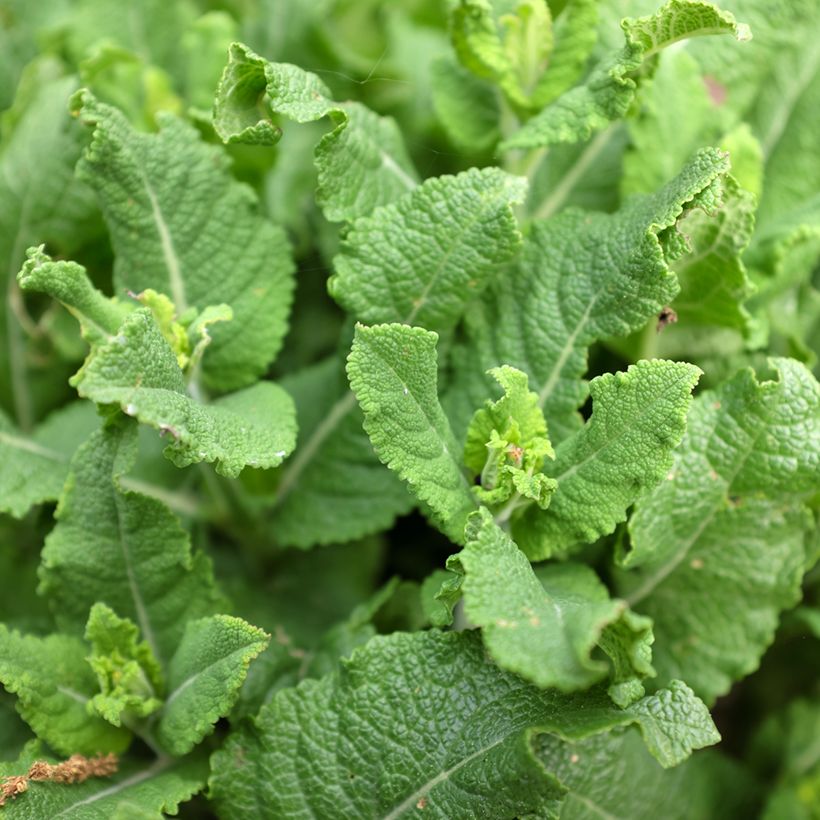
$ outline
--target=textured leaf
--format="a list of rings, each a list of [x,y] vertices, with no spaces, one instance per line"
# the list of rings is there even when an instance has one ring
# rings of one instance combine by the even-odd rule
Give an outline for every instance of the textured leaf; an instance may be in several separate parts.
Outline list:
[[[14,312],[15,300],[21,298],[13,278],[23,263],[26,247],[46,240],[68,250],[89,233],[89,222],[95,211],[93,197],[84,184],[74,180],[74,165],[81,149],[82,131],[71,122],[66,111],[66,102],[77,84],[74,78],[59,76],[60,69],[49,60],[33,65],[28,87],[21,87],[18,100],[3,126],[3,142],[0,148],[0,276],[4,307],[0,312],[0,336],[3,340],[3,349],[0,353],[0,404],[25,432],[34,424],[37,408],[30,381],[31,361],[27,356],[25,335]]]
[[[627,43],[622,50],[604,59],[583,84],[569,91],[530,120],[517,132],[501,144],[505,150],[546,146],[558,142],[574,142],[587,139],[595,132],[605,127],[613,120],[625,116],[633,100],[644,64],[660,51],[679,40],[711,34],[731,33],[740,41],[750,39],[749,27],[737,23],[732,15],[703,0],[671,0],[652,16],[635,19],[626,19],[621,23]]]
[[[100,404],[116,404],[126,413],[170,436],[172,440],[164,452],[179,468],[203,461],[213,462],[218,473],[236,477],[246,465],[262,468],[276,467],[295,446],[295,412],[291,398],[278,386],[270,382],[262,382],[223,397],[208,405],[201,405],[189,396],[174,354],[163,338],[149,311],[140,309],[130,316],[110,342],[94,351],[75,381],[78,393]]]
[[[282,384],[296,403],[299,432],[295,453],[281,469],[272,523],[278,544],[305,548],[320,544],[338,543],[358,538],[389,528],[397,516],[409,512],[415,502],[401,481],[381,464],[362,426],[362,414],[348,385],[343,366],[336,355],[283,380]]]
[[[464,453],[465,465],[481,482],[472,490],[482,502],[490,506],[506,502],[515,494],[534,501],[543,509],[547,508],[557,484],[541,473],[545,458],[554,458],[554,452],[548,438],[546,424],[536,394],[529,391],[526,373],[504,366],[490,372],[505,391],[505,396],[496,402],[489,401],[475,413],[468,429]]]
[[[642,85],[636,101],[637,115],[626,120],[630,145],[624,155],[621,189],[624,195],[653,192],[680,172],[693,152],[704,144],[713,144],[720,136],[720,110],[710,96],[699,65],[687,49],[664,54],[650,81]],[[744,48],[735,50],[746,60],[749,52]],[[723,42],[733,48],[736,44]]]
[[[201,790],[207,777],[207,757],[191,756],[181,760],[162,758],[150,763],[143,762],[121,764],[117,774],[105,779],[91,778],[84,782],[65,785],[51,782],[31,782],[26,792],[7,804],[3,815],[11,820],[41,820],[45,818],[69,818],[73,820],[141,820],[145,817],[156,818],[177,813],[179,806]],[[46,752],[38,743],[26,748],[18,760],[13,763],[0,764],[0,775],[9,776],[25,773],[33,761],[40,760],[55,763],[60,762]]]
[[[682,220],[679,228],[688,236],[693,251],[672,266],[681,284],[681,291],[673,303],[681,327],[727,327],[747,332],[750,316],[743,303],[754,291],[741,258],[753,231],[756,202],[753,195],[741,189],[731,176],[725,180],[726,199],[722,208],[714,218],[707,217],[703,212],[693,211]]]
[[[219,604],[208,560],[201,554],[191,555],[189,539],[172,513],[160,501],[121,488],[121,478],[132,468],[136,455],[136,424],[126,420],[95,433],[77,452],[71,464],[69,478],[57,512],[57,525],[45,542],[41,575],[43,592],[49,597],[59,622],[75,633],[82,632],[90,607],[100,601],[135,623],[157,659],[165,664],[178,646],[187,620],[214,612]]]
[[[450,26],[453,45],[461,63],[476,75],[494,81],[514,106],[524,110],[540,107],[543,103],[537,96],[538,84],[546,68],[553,46],[552,20],[549,7],[543,0],[524,0],[509,6],[496,22],[492,3],[487,0],[462,0],[451,12]]]
[[[666,480],[640,501],[630,522],[631,550],[622,557],[623,565],[638,571],[618,575],[618,590],[637,610],[653,617],[656,640],[655,663],[662,681],[674,677],[685,667],[688,681],[707,701],[727,692],[732,682],[756,669],[762,653],[773,638],[780,611],[797,603],[805,561],[804,535],[812,520],[800,506],[800,494],[816,489],[820,451],[820,387],[805,367],[791,360],[770,360],[779,375],[778,381],[757,382],[751,371],[743,371],[715,392],[700,395],[690,415],[689,428]]]
[[[180,644],[170,662],[168,670],[167,696],[159,717],[158,736],[165,747],[176,756],[187,754],[205,735],[211,732],[216,721],[227,714],[235,702],[251,661],[266,648],[269,638],[267,634],[238,618],[222,615],[188,622]]]
[[[553,443],[562,441],[581,424],[577,411],[588,393],[583,381],[589,345],[603,337],[626,335],[640,328],[674,298],[679,286],[668,265],[679,257],[681,237],[675,225],[683,214],[698,206],[710,213],[720,200],[720,178],[728,169],[727,159],[712,148],[698,153],[677,178],[652,196],[633,198],[615,215],[593,214],[569,211],[549,220],[534,223],[519,259],[504,278],[489,287],[484,298],[474,304],[466,316],[466,340],[453,351],[455,378],[445,403],[458,435],[465,428],[471,414],[493,390],[485,371],[506,363],[527,373],[531,389],[538,393]]]
[[[448,567],[464,574],[462,585],[466,614],[470,621],[481,627],[484,640],[491,655],[501,667],[518,674],[543,688],[555,687],[565,692],[589,687],[606,676],[608,669],[606,662],[592,658],[592,653],[605,629],[614,625],[624,614],[624,602],[612,600],[592,569],[579,564],[547,565],[534,571],[527,559],[509,537],[493,521],[491,515],[485,508],[471,516],[467,528],[465,549],[448,560]],[[620,670],[623,677],[632,677],[625,668]],[[653,673],[649,664],[643,675]]]
[[[99,717],[89,713],[88,704],[98,690],[96,677],[86,661],[87,647],[78,639],[63,635],[53,635],[43,638],[22,635],[0,624],[0,680],[7,690],[16,695],[18,712],[38,736],[56,751],[66,755],[78,753],[91,755],[104,752],[122,752],[129,744],[131,736],[127,730],[114,727]]]
[[[712,751],[700,752],[680,766],[670,770],[659,768],[635,732],[613,733],[568,742],[549,735],[540,735],[538,755],[548,770],[553,771],[568,790],[561,808],[560,820],[599,820],[610,817],[638,820],[687,820],[714,817],[747,817],[752,815],[753,789],[742,767]]]
[[[601,691],[573,697],[535,689],[486,661],[477,632],[443,633],[433,632],[376,637],[331,675],[278,693],[262,710],[256,724],[235,734],[213,760],[211,786],[221,817],[340,816],[400,818],[422,811],[431,817],[480,816],[527,816],[556,817],[564,788],[539,762],[534,753],[541,733],[575,740],[636,722],[664,765],[676,765],[694,748],[716,742],[718,736],[705,709],[681,683],[626,710],[615,709]],[[436,720],[430,721],[430,703],[435,704]]]
[[[366,323],[402,322],[440,331],[451,329],[459,319],[467,302],[482,292],[499,266],[513,256],[522,242],[511,207],[524,199],[526,183],[495,168],[471,169],[459,175],[432,178],[394,203],[378,208],[369,216],[356,221],[333,262],[336,272],[329,282],[330,294],[359,320]]]
[[[672,451],[679,444],[684,433],[691,392],[701,371],[693,365],[657,360],[637,362],[624,373],[604,374],[589,384],[594,406],[590,419],[582,429],[558,446],[555,461],[547,464],[545,471],[558,485],[547,512],[531,506],[512,520],[513,536],[524,551],[533,559],[568,553],[579,543],[587,543],[614,531],[616,524],[626,519],[626,511],[644,491],[660,482],[667,474],[672,463]]]
[[[416,176],[399,131],[392,119],[380,117],[356,102],[338,103],[331,99],[330,91],[316,75],[290,64],[269,62],[239,43],[231,45],[229,60],[216,94],[214,126],[223,141],[271,145],[279,139],[281,130],[271,121],[269,111],[303,124],[329,117],[334,128],[321,139],[316,148],[315,163],[319,173],[317,199],[328,219],[334,221],[350,220],[368,214],[376,207],[387,203],[416,186]]]
[[[131,620],[119,618],[113,610],[103,604],[95,604],[91,609],[85,635],[86,641],[92,646],[92,653],[88,661],[98,680],[100,691],[91,701],[94,711],[117,727],[132,717],[143,718],[156,711],[162,705],[158,697],[162,692],[162,674],[158,663],[148,643],[139,639],[137,626]]]
[[[93,140],[77,170],[95,190],[108,224],[115,253],[115,285],[117,292],[139,292],[151,288],[171,296],[179,316],[193,306],[201,310],[210,304],[227,303],[233,310],[234,320],[211,329],[212,343],[202,365],[205,384],[224,391],[246,386],[264,374],[280,347],[286,330],[293,286],[293,266],[284,232],[259,214],[252,191],[232,179],[224,151],[204,144],[195,129],[171,115],[157,115],[161,129],[155,136],[134,131],[120,111],[95,100],[89,92],[80,92],[72,100],[73,113],[93,128]]]
[[[135,310],[118,326],[119,311],[116,304],[93,289],[83,268],[72,262],[53,262],[39,249],[33,249],[18,278],[23,288],[44,291],[62,301],[76,313],[89,338],[96,343],[84,365],[71,381],[81,395],[101,404],[117,404],[128,415],[134,416],[173,438],[164,452],[176,465],[182,467],[203,461],[214,462],[217,472],[234,477],[247,465],[263,468],[277,466],[295,445],[295,415],[292,400],[281,388],[270,382],[261,382],[203,405],[191,398],[176,353],[168,343],[149,308]],[[206,309],[199,318],[199,325],[206,324],[219,312]]]
[[[455,542],[462,543],[465,518],[476,505],[461,464],[460,451],[438,399],[437,388],[436,333],[405,325],[393,324],[367,327],[358,324],[347,368],[351,386],[365,415],[365,428],[381,460],[409,484],[414,494],[432,509],[438,525]]]
[[[19,518],[26,514],[33,505],[58,499],[68,471],[69,460],[74,451],[100,424],[93,405],[89,402],[74,402],[54,412],[29,436],[19,433],[0,409],[0,510]]]

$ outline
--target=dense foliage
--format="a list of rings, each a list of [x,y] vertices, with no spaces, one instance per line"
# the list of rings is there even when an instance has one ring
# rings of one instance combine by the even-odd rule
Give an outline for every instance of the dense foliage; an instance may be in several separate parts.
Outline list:
[[[729,11],[695,0],[382,0],[0,0],[0,247],[0,573],[0,814],[13,818],[391,818],[816,818],[820,799],[820,537],[820,154],[820,8],[815,0],[732,0]]]

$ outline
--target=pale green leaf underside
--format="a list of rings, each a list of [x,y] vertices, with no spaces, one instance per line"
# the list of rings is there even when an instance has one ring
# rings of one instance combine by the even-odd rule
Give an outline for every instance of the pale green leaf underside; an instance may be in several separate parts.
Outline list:
[[[711,213],[720,201],[721,178],[729,169],[727,156],[712,148],[697,153],[676,178],[653,195],[632,198],[614,215],[571,210],[533,225],[518,259],[465,313],[466,339],[453,350],[454,380],[444,401],[458,436],[463,433],[472,414],[495,389],[487,371],[506,363],[528,373],[530,389],[538,393],[553,444],[563,440],[581,425],[577,411],[588,394],[582,377],[587,367],[587,349],[602,337],[627,335],[643,327],[674,299],[680,287],[670,265],[676,258],[668,245],[679,245],[678,220],[696,207]]]
[[[409,512],[415,502],[402,481],[380,462],[363,427],[363,416],[348,385],[343,366],[336,355],[284,379],[281,384],[295,400],[299,431],[295,453],[282,467],[271,524],[278,544],[306,548],[319,544],[341,543],[389,528],[397,516]]]
[[[31,782],[27,792],[5,806],[3,816],[13,820],[42,820],[47,817],[51,820],[139,820],[176,814],[180,804],[188,800],[203,788],[208,772],[207,757],[196,755],[180,760],[165,758],[149,763],[122,763],[117,774],[107,778],[91,778],[83,783],[67,785]],[[35,759],[55,763],[59,762],[40,745],[34,743],[27,747],[16,762],[0,764],[0,776],[24,774]]]
[[[119,479],[131,469],[136,457],[137,425],[125,419],[120,424],[99,430],[78,450],[72,461],[68,481],[57,511],[57,525],[47,538],[40,573],[43,593],[48,597],[62,626],[81,635],[91,606],[103,601],[120,616],[132,619],[160,662],[167,663],[180,641],[187,620],[213,613],[220,604],[208,560],[201,554],[192,555],[188,536],[172,513],[159,501],[121,488]]]
[[[546,565],[534,572],[528,560],[506,533],[497,526],[486,508],[472,515],[467,527],[465,549],[448,560],[448,567],[464,574],[461,586],[467,619],[481,628],[484,640],[492,657],[503,667],[544,688],[555,687],[565,692],[586,688],[605,677],[609,668],[604,661],[592,659],[591,655],[604,629],[618,620],[626,609],[623,602],[613,600],[592,569],[579,564]]]
[[[160,132],[148,135],[133,130],[121,111],[99,102],[86,90],[74,96],[71,108],[93,131],[92,141],[78,167],[79,173],[95,190],[108,225],[115,255],[115,285],[118,295],[150,288],[171,296],[179,316],[188,308],[227,303],[233,309],[233,320],[210,328],[212,340],[202,366],[205,384],[219,390],[231,390],[251,384],[265,372],[282,344],[293,291],[293,264],[284,232],[261,215],[253,191],[233,179],[224,150],[204,143],[195,128],[168,113],[159,115]]]
[[[9,513],[18,518],[24,516],[33,505],[58,499],[68,472],[69,461],[74,451],[97,427],[99,423],[93,404],[89,402],[75,402],[55,411],[28,437],[15,428],[0,410],[0,503],[0,511]]]
[[[216,93],[214,127],[223,141],[270,145],[278,141],[281,131],[271,120],[271,114],[280,114],[298,123],[314,122],[328,116],[334,128],[321,139],[316,148],[315,163],[318,170],[317,200],[331,221],[349,220],[369,214],[375,207],[388,203],[417,185],[416,175],[395,122],[389,118],[379,116],[356,102],[337,103],[332,100],[328,89],[318,76],[291,64],[269,62],[243,45],[236,43],[230,47],[229,60]]]
[[[168,667],[167,695],[159,718],[158,737],[168,751],[177,756],[187,754],[205,735],[210,733],[218,719],[227,715],[239,695],[239,690],[246,677],[250,662],[266,648],[270,636],[240,619],[225,615],[217,615],[188,622],[180,643]]]
[[[641,78],[641,69],[648,59],[670,45],[683,39],[713,34],[731,33],[739,40],[750,39],[748,27],[737,23],[732,15],[703,0],[671,0],[652,16],[635,19],[626,19],[621,23],[627,43],[622,50],[609,56],[591,73],[586,83],[569,91],[534,117],[501,145],[504,150],[543,147],[559,142],[575,142],[587,139],[594,133],[627,113]]]
[[[117,404],[123,412],[167,434],[170,441],[164,453],[179,467],[203,461],[213,462],[218,473],[235,477],[246,466],[265,468],[276,467],[295,446],[295,412],[292,400],[279,386],[271,382],[261,382],[203,405],[190,397],[174,353],[163,337],[149,310],[139,309],[131,314],[109,342],[93,350],[85,365],[73,380],[79,394],[101,404]]]
[[[520,517],[513,519],[513,536],[525,552],[534,560],[567,553],[579,544],[588,543],[613,531],[618,523],[625,520],[627,510],[644,491],[662,480],[671,468],[673,449],[679,444],[684,433],[691,393],[702,371],[693,365],[659,360],[637,362],[624,373],[605,374],[591,381],[592,415],[583,428],[558,446],[555,460],[546,463],[545,472],[559,485],[546,512],[530,506]]]
[[[454,542],[461,543],[466,516],[476,507],[468,481],[461,465],[461,452],[438,400],[437,383],[436,333],[400,324],[369,326],[357,325],[352,349],[348,359],[347,370],[351,385],[365,416],[364,426],[381,460],[409,484],[413,493],[432,510],[438,525]]]
[[[650,749],[666,767],[681,762],[691,750],[719,740],[706,708],[680,682],[626,710],[615,709],[601,690],[573,696],[539,691],[487,661],[478,632],[442,633],[434,631],[374,638],[332,675],[277,693],[252,726],[239,731],[214,758],[211,788],[221,815],[229,820],[242,817],[374,817],[390,820],[418,815],[440,818],[471,816],[556,816],[565,789],[535,758],[537,738],[542,732],[571,740],[638,723]],[[437,720],[429,721],[433,703]]]
[[[471,169],[456,176],[433,177],[393,203],[376,209],[370,216],[357,220],[345,237],[340,253],[334,259],[335,274],[329,281],[330,294],[362,323],[405,322],[438,331],[449,330],[458,321],[467,302],[482,292],[499,267],[516,253],[521,241],[512,207],[524,199],[527,183],[496,168]]]
[[[622,557],[622,564],[638,571],[618,574],[618,590],[640,611],[653,617],[657,639],[655,661],[662,680],[675,676],[684,668],[693,687],[708,700],[726,692],[733,681],[756,669],[761,654],[773,638],[780,611],[793,605],[799,598],[800,581],[805,568],[804,535],[812,520],[801,507],[800,495],[816,489],[820,458],[820,387],[806,367],[792,360],[772,359],[779,380],[758,382],[750,371],[743,371],[716,391],[699,396],[690,415],[688,431],[676,455],[667,479],[640,501],[630,522],[631,550]]]
[[[91,755],[104,752],[121,753],[129,744],[131,736],[127,730],[115,727],[98,716],[89,714],[87,707],[91,697],[98,692],[97,678],[86,661],[87,647],[80,639],[63,635],[53,635],[43,638],[19,634],[0,624],[0,681],[8,691],[16,695],[18,712],[40,738],[61,754],[68,755],[77,753]]]

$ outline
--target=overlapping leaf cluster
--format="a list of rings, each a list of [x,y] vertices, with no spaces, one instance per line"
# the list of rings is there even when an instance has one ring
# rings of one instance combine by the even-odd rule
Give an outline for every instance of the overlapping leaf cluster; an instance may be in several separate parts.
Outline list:
[[[728,12],[706,1],[472,0],[302,4],[299,0],[260,0],[245,4],[139,0],[126,10],[110,0],[10,4],[0,17],[0,252],[3,274],[0,361],[0,684],[0,779],[26,773],[34,761],[115,753],[118,773],[73,784],[33,781],[0,811],[11,817],[161,817],[199,794],[219,817],[691,817],[807,817],[820,791],[812,730],[820,710],[816,687],[820,477],[820,216],[813,116],[818,100],[817,10],[812,0],[737,0]],[[733,687],[744,714],[763,715],[751,728],[721,699]],[[735,755],[706,749],[728,732]],[[801,657],[788,642],[814,646]]]

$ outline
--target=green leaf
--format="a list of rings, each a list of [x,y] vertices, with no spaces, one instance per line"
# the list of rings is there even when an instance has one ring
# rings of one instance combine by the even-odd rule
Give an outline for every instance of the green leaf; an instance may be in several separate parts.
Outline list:
[[[95,604],[91,609],[85,635],[86,641],[91,644],[92,653],[88,661],[99,682],[100,692],[91,701],[94,711],[117,727],[133,717],[144,718],[156,711],[162,705],[158,697],[162,692],[162,674],[159,664],[147,642],[138,640],[139,630],[132,621],[118,617],[112,609],[104,604]]]
[[[61,302],[80,324],[82,335],[92,346],[107,342],[132,310],[131,306],[105,296],[93,285],[82,266],[72,261],[53,261],[42,246],[27,249],[25,262],[17,277],[20,287],[25,291],[37,291],[44,292]]]
[[[351,385],[365,416],[364,426],[381,460],[407,482],[415,495],[432,509],[437,524],[454,542],[461,543],[466,516],[476,507],[468,481],[461,466],[460,451],[438,399],[437,386],[436,333],[405,325],[393,324],[368,327],[357,325],[352,349],[348,359],[347,370]]]
[[[393,203],[382,207],[354,223],[334,260],[335,274],[327,283],[331,296],[363,323],[403,322],[438,331],[449,330],[457,323],[467,302],[482,292],[501,264],[512,258],[522,243],[512,207],[525,197],[526,183],[496,168],[472,169],[456,176],[434,177]]]
[[[747,274],[742,258],[753,231],[756,200],[753,195],[741,189],[731,176],[725,179],[725,201],[720,211],[711,219],[698,210],[690,213],[680,222],[680,230],[688,236],[693,252],[674,263],[673,267],[682,289],[673,303],[681,329],[695,327],[728,327],[747,333],[751,317],[743,303],[755,290]]]
[[[349,220],[369,214],[375,207],[390,202],[416,186],[416,175],[395,122],[391,118],[380,117],[357,102],[339,103],[333,101],[329,90],[316,75],[286,63],[270,63],[240,43],[234,43],[229,52],[229,60],[216,93],[214,127],[224,142],[270,145],[278,141],[281,131],[271,120],[271,113],[281,115],[301,124],[328,117],[334,129],[321,139],[316,148],[315,163],[319,173],[317,199],[329,221]]]
[[[54,412],[29,436],[20,433],[0,409],[0,462],[3,466],[0,476],[0,511],[9,513],[19,519],[33,506],[43,502],[56,500],[60,496],[71,456],[75,450],[100,424],[93,405],[89,402],[73,402]]]
[[[73,820],[140,820],[144,817],[156,818],[178,812],[180,804],[188,800],[202,789],[207,777],[207,758],[201,755],[193,755],[181,760],[161,758],[151,762],[122,762],[116,774],[107,778],[90,778],[82,783],[62,784],[51,782],[30,782],[27,791],[5,806],[3,815],[11,820],[41,820],[45,818],[69,818]],[[24,775],[34,761],[59,762],[40,745],[35,743],[29,745],[17,761],[0,765],[0,776]]]
[[[450,139],[458,149],[468,151],[483,151],[492,148],[500,137],[499,123],[501,115],[498,98],[493,87],[475,76],[447,57],[441,57],[431,64],[432,100],[439,121]]]
[[[63,635],[53,635],[43,638],[17,633],[0,624],[0,680],[7,690],[17,696],[17,710],[39,738],[56,751],[66,755],[78,753],[91,755],[106,752],[123,752],[131,742],[131,732],[117,728],[91,712],[90,703],[98,688],[96,676],[86,661],[87,647],[79,639]]]
[[[214,463],[216,471],[227,476],[236,476],[248,465],[265,469],[277,466],[294,449],[296,433],[293,402],[284,390],[272,382],[262,382],[220,398],[207,405],[200,404],[188,394],[184,377],[176,358],[148,309],[139,309],[129,315],[116,334],[104,344],[93,349],[83,368],[72,380],[80,395],[101,404],[116,404],[125,413],[171,437],[165,453],[179,468],[204,461]]]
[[[204,144],[194,128],[169,114],[158,114],[159,134],[141,134],[133,130],[119,110],[98,102],[88,91],[81,91],[72,100],[72,110],[84,123],[93,127],[93,139],[77,171],[95,189],[108,225],[115,254],[115,287],[118,292],[154,289],[172,297],[178,317],[188,310],[222,302],[232,306],[234,321],[214,327],[209,352],[203,363],[204,384],[219,390],[231,390],[251,384],[264,373],[280,348],[286,329],[293,288],[293,265],[284,232],[260,215],[254,193],[231,178],[226,155],[221,149]]]
[[[253,724],[236,733],[213,759],[210,786],[221,817],[339,816],[402,818],[421,811],[438,818],[462,816],[556,816],[565,788],[536,758],[538,739],[544,733],[567,739],[578,739],[636,723],[663,765],[677,765],[694,748],[714,743],[719,738],[703,705],[681,683],[626,710],[614,709],[603,691],[571,696],[537,690],[487,661],[477,632],[441,633],[435,631],[374,638],[329,676],[278,692]],[[430,704],[435,704],[436,720],[430,721]]]
[[[567,742],[546,734],[539,737],[538,756],[548,770],[553,771],[568,790],[560,813],[561,820],[599,820],[610,817],[625,818],[632,820],[686,820],[715,817],[748,817],[754,814],[754,785],[741,766],[713,751],[701,752],[674,769],[664,771],[652,758],[635,732],[614,733]]]
[[[813,521],[801,505],[801,495],[815,490],[820,460],[820,387],[806,368],[793,360],[771,359],[779,379],[758,382],[751,371],[743,371],[716,391],[700,395],[690,414],[688,431],[665,481],[639,501],[630,522],[631,549],[620,557],[622,565],[636,571],[618,574],[617,589],[639,611],[653,617],[656,639],[654,661],[662,681],[678,675],[682,669],[697,692],[709,701],[728,691],[732,682],[755,670],[764,651],[773,638],[780,612],[799,601],[801,579],[805,569],[805,536]]]
[[[397,516],[409,512],[415,502],[399,478],[382,465],[362,426],[363,416],[348,386],[342,363],[336,355],[283,380],[282,384],[296,403],[299,433],[295,453],[282,467],[272,520],[277,542],[283,545],[307,548],[319,544],[341,543],[389,528]]]
[[[623,603],[612,599],[592,569],[579,564],[546,565],[533,570],[528,560],[506,533],[495,524],[488,510],[484,508],[469,517],[465,549],[448,560],[448,568],[465,575],[461,584],[467,618],[480,627],[489,652],[501,667],[519,675],[543,688],[552,687],[565,691],[587,688],[605,677],[608,671],[606,662],[592,658],[592,653],[605,632],[618,626],[617,632],[608,634],[608,644],[628,627],[628,623],[619,626],[620,619],[628,614]],[[620,682],[652,673],[651,652],[637,675],[624,652],[618,669]],[[638,682],[638,689],[626,704],[644,695]]]
[[[33,63],[24,79],[14,106],[5,116],[0,158],[0,285],[4,300],[0,316],[0,337],[4,342],[0,354],[0,404],[24,431],[29,431],[35,422],[38,409],[31,382],[35,369],[27,352],[27,341],[15,310],[19,310],[21,299],[14,277],[23,263],[27,246],[47,240],[62,250],[70,250],[88,236],[95,209],[91,192],[74,178],[74,165],[81,149],[82,130],[71,121],[66,112],[66,101],[77,85],[73,77],[61,77],[62,67],[49,60]]]
[[[650,81],[642,85],[636,101],[636,115],[625,120],[630,144],[624,155],[621,188],[622,194],[651,193],[679,173],[693,152],[705,144],[713,144],[722,134],[720,130],[720,110],[710,97],[699,65],[687,49],[664,54]],[[738,53],[748,58],[747,49],[739,49]]]
[[[164,453],[179,467],[203,461],[214,462],[217,472],[234,477],[247,465],[263,468],[277,466],[295,445],[295,414],[291,398],[277,385],[264,381],[203,406],[189,396],[176,353],[168,343],[149,308],[134,310],[117,328],[118,312],[115,304],[93,289],[83,268],[72,262],[53,262],[39,249],[33,249],[19,277],[22,288],[42,290],[62,301],[74,311],[94,344],[86,363],[71,381],[81,395],[101,404],[116,404],[126,413],[172,437]],[[192,326],[193,333],[219,315],[219,311],[206,308]]]
[[[561,12],[553,21],[554,45],[546,69],[539,79],[533,99],[538,110],[572,86],[582,77],[597,38],[598,4],[595,0],[568,0]]]
[[[69,477],[56,514],[57,524],[46,540],[41,571],[42,590],[50,599],[58,621],[68,630],[81,634],[90,608],[99,601],[137,624],[155,657],[165,665],[179,644],[187,620],[213,613],[220,605],[208,560],[200,552],[192,556],[189,538],[174,515],[158,500],[121,488],[122,477],[132,468],[136,456],[137,426],[128,419],[96,432],[77,452],[72,462]]]
[[[486,371],[505,363],[525,372],[548,421],[552,443],[563,441],[581,425],[577,411],[587,396],[587,385],[581,380],[587,366],[587,350],[593,342],[609,336],[624,336],[642,327],[672,301],[680,286],[669,265],[679,259],[682,238],[676,227],[681,216],[698,207],[711,214],[720,200],[721,178],[728,170],[727,158],[713,148],[699,152],[676,179],[652,196],[632,198],[617,214],[591,214],[573,210],[533,224],[518,261],[467,311],[465,340],[454,349],[452,357],[455,377],[445,403],[457,433],[464,429],[473,411],[490,394],[493,386]]]
[[[702,371],[690,364],[655,360],[638,362],[623,373],[603,374],[589,384],[594,407],[590,419],[582,429],[559,445],[555,461],[547,464],[546,472],[558,485],[547,512],[531,506],[512,520],[513,538],[532,559],[568,554],[580,543],[587,543],[614,531],[616,525],[626,519],[626,511],[646,489],[653,487],[665,478],[672,464],[672,451],[682,440],[692,391]],[[514,516],[515,506],[507,510]]]
[[[577,15],[565,14],[561,34],[567,37],[556,56],[558,70],[555,78],[550,77],[551,61],[554,46],[553,23],[549,5],[543,0],[521,0],[513,4],[494,4],[486,0],[462,0],[450,13],[450,29],[454,48],[461,63],[475,75],[497,84],[512,105],[523,113],[540,109],[550,97],[550,93],[563,82],[573,79],[573,66],[580,73],[585,56],[584,44],[594,42],[595,15],[581,15],[591,27],[592,41],[577,38],[578,19],[566,23],[566,19]],[[582,2],[575,5],[589,7],[589,2]],[[570,60],[570,51],[575,51],[575,60]]]
[[[227,715],[237,698],[251,661],[267,647],[270,636],[240,619],[223,614],[188,622],[178,648],[171,659],[168,671],[167,696],[159,717],[158,738],[171,753],[177,756],[185,755],[205,736],[211,732],[217,720]]]
[[[729,33],[741,41],[750,39],[749,27],[737,23],[732,15],[703,0],[670,0],[652,16],[635,19],[626,19],[622,22],[626,43],[623,49],[607,57],[590,75],[586,83],[569,91],[530,120],[517,132],[502,143],[502,150],[537,148],[560,142],[575,142],[588,139],[591,135],[607,126],[611,121],[626,116],[648,61],[661,50],[683,39],[712,34]]]
[[[547,427],[536,394],[528,390],[527,375],[511,367],[503,366],[490,372],[505,391],[505,396],[496,402],[489,401],[475,413],[468,429],[464,453],[465,466],[476,476],[480,476],[481,484],[473,489],[479,499],[489,505],[504,503],[515,493],[535,501],[544,510],[548,505],[557,485],[541,473],[545,458],[554,458],[554,453],[547,436]]]

